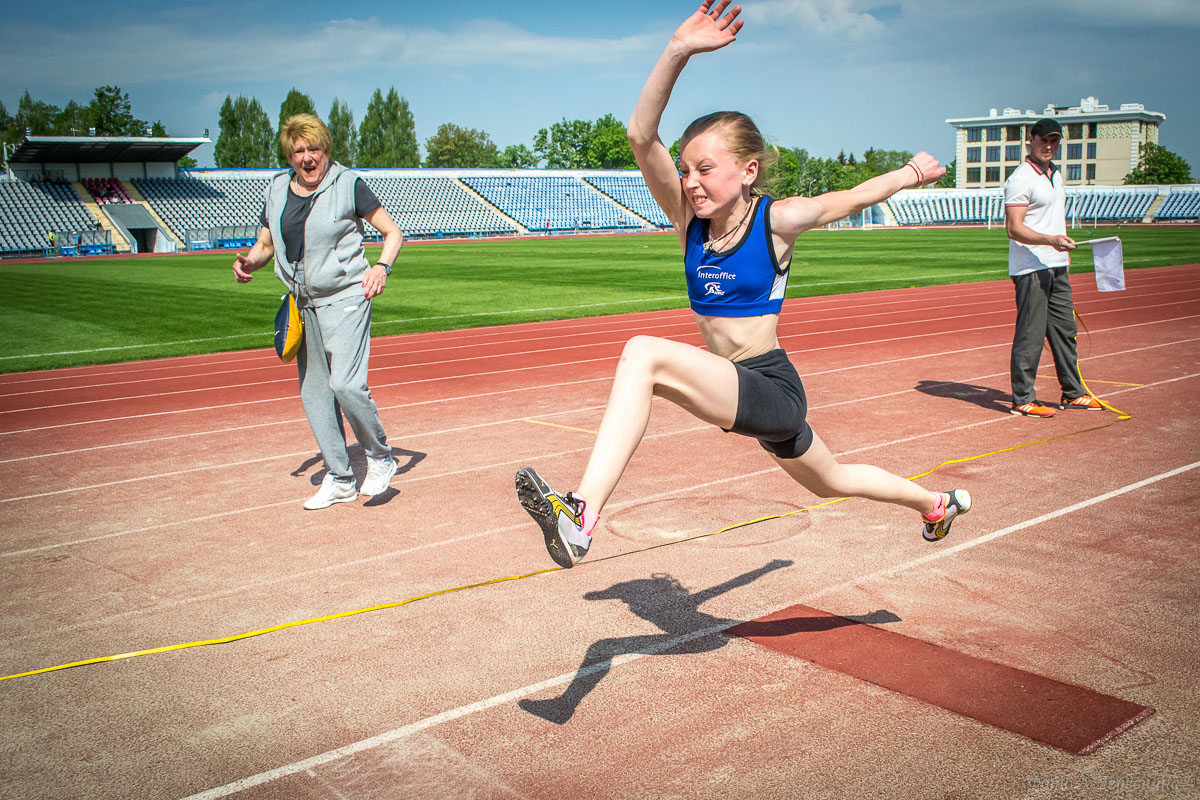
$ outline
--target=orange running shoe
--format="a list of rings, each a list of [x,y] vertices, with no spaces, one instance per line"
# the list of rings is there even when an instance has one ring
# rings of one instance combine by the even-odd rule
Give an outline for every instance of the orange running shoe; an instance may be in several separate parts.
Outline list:
[[[1013,404],[1010,414],[1044,418],[1049,418],[1054,416],[1056,412],[1049,407],[1036,401],[1019,405]]]
[[[1093,397],[1088,395],[1083,395],[1070,400],[1063,396],[1059,406],[1062,409],[1102,410],[1103,410],[1103,404]]]

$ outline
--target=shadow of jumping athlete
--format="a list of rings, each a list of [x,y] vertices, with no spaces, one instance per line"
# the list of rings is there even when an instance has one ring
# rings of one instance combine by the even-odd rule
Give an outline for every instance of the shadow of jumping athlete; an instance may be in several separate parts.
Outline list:
[[[663,633],[604,639],[591,644],[570,685],[558,698],[538,700],[522,699],[517,705],[529,713],[560,725],[570,720],[581,701],[608,673],[617,657],[628,654],[693,654],[709,652],[723,647],[729,640],[718,633],[739,621],[719,618],[700,612],[697,607],[707,600],[750,583],[769,572],[793,565],[793,561],[773,560],[762,567],[691,595],[674,577],[664,574],[619,583],[607,589],[584,594],[586,600],[616,599],[625,602],[633,613],[657,626]],[[678,641],[691,633],[693,638]]]

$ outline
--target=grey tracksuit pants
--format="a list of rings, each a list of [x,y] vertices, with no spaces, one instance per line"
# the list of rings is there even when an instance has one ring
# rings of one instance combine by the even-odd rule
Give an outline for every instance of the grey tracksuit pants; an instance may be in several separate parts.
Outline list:
[[[326,306],[301,308],[304,327],[304,341],[297,358],[301,398],[304,409],[329,473],[337,481],[354,481],[354,475],[349,462],[342,418],[348,420],[356,438],[368,456],[383,459],[391,454],[377,408],[371,396],[367,381],[370,340],[371,303],[359,295]]]
[[[1076,339],[1077,327],[1073,312],[1073,302],[1067,267],[1041,269],[1014,277],[1017,316],[1012,347],[1010,369],[1014,405],[1020,405],[1035,401],[1035,379],[1044,341],[1048,341],[1063,395],[1069,400],[1086,394],[1078,373]]]

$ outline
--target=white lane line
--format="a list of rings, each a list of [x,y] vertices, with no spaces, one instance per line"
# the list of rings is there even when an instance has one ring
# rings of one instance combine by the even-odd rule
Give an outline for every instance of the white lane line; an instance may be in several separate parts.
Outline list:
[[[374,372],[420,365],[416,364],[388,364],[387,359],[394,356],[410,357],[423,353],[445,354],[452,350],[468,350],[504,344],[512,345],[540,341],[561,341],[566,337],[606,334],[622,334],[632,331],[644,333],[665,328],[681,328],[681,334],[697,334],[690,315],[652,325],[622,316],[601,318],[573,333],[564,329],[554,333],[532,332],[540,335],[511,334],[498,341],[474,341],[453,344],[431,341],[427,347],[412,347],[419,343],[409,335],[372,339]],[[221,361],[139,370],[137,374],[171,371],[171,374],[120,381],[85,382],[59,385],[0,394],[1,398],[74,390],[213,377],[248,372],[267,372],[280,366],[274,359],[253,367],[226,368],[235,360],[226,359]],[[883,316],[891,318],[894,326],[896,315],[904,313],[927,313],[927,302],[913,299],[869,306],[907,304],[910,308],[816,318],[810,313],[793,315],[779,321],[780,334],[790,334],[792,330],[826,323]],[[1011,313],[1011,302],[1006,293],[1003,301],[990,299],[968,302],[956,298],[955,311],[962,311],[968,307],[1004,305],[993,309],[978,309],[971,313],[957,316],[979,316],[986,313]],[[16,388],[17,383],[93,379],[114,375],[129,375],[126,369],[80,375],[46,375],[36,379],[6,383],[0,381],[0,387]],[[1143,293],[1137,298],[1144,299],[1153,295],[1180,294],[1182,289],[1161,292]],[[191,366],[204,368],[184,371]],[[481,355],[477,358],[497,357],[492,355]],[[262,356],[255,356],[252,360],[262,360]],[[487,338],[495,340],[497,333]]]
[[[296,399],[294,394],[282,397],[257,400],[248,400],[231,403],[116,417],[61,423],[55,425],[0,431],[0,437],[12,435],[85,425],[209,411],[255,404],[291,401]],[[616,355],[587,359],[578,359],[573,361],[497,370],[477,372],[377,384],[374,388],[379,389],[448,380],[467,379],[516,372],[556,368],[566,369],[577,365],[615,359]],[[821,347],[797,348],[789,351],[794,361],[801,354],[826,350],[887,343],[927,337],[944,333],[961,333],[982,330],[976,327],[957,331],[895,337]],[[1115,330],[1176,322],[1193,319],[1200,315],[1186,315],[1186,316],[1117,326],[1110,328],[1096,329],[1090,332],[1096,334]]]
[[[276,460],[309,456],[314,451],[310,448],[301,451],[273,454],[268,456],[218,464],[211,464],[168,472],[136,476],[129,478],[0,499],[0,505],[52,496],[92,490],[132,483],[175,477],[181,475],[214,470],[225,471],[237,467]],[[509,424],[526,419],[528,414],[517,417],[467,425],[435,431],[405,435],[403,440],[408,441],[425,436],[440,435],[487,427]],[[1195,373],[1164,380],[1108,392],[1106,397],[1197,377],[1200,373]],[[861,402],[866,398],[812,405],[810,411]],[[889,393],[872,395],[872,400],[905,394],[919,390],[906,388]],[[995,373],[990,375],[972,377],[958,381],[942,382],[934,386],[976,381],[1002,373]],[[571,412],[553,412],[558,414]]]
[[[430,716],[408,724],[296,762],[278,767],[188,796],[185,800],[214,800],[301,772],[317,768],[352,755],[393,743],[442,724],[513,702],[519,699],[568,684],[580,677],[603,671],[608,671],[700,638],[718,634],[729,627],[726,622],[667,639],[638,653],[625,654]],[[808,595],[801,601],[808,601],[840,589],[861,584],[879,577],[894,575],[953,555],[1011,534],[1081,510],[1200,467],[1197,461],[1036,517],[909,561],[824,588]],[[753,619],[774,609],[742,615]]]
[[[225,391],[277,384],[287,384],[295,381],[294,376],[287,375],[242,383],[210,385],[183,389],[116,396],[35,406],[25,406],[0,410],[0,415],[32,412],[58,408],[117,403],[215,391]],[[512,359],[515,353],[500,353],[467,355],[392,365],[377,363],[371,372],[373,382],[390,371],[413,370],[442,365],[477,362],[492,359]],[[1006,313],[1004,322],[993,325],[979,325],[980,316],[977,312],[939,316],[936,321],[939,327],[950,320],[976,320],[977,324],[965,328],[949,330],[941,328],[900,337],[868,342],[864,344],[924,337],[955,335],[1011,326],[1010,314]],[[818,337],[911,326],[914,322],[893,321],[838,328],[780,333],[778,338],[792,340],[804,337]],[[521,357],[564,351],[624,344],[627,339],[623,338],[603,340],[522,350]],[[1168,303],[1142,306],[1128,306],[1115,309],[1089,312],[1089,318],[1112,313],[1122,313],[1173,306],[1179,303]],[[101,387],[96,386],[58,387],[0,396],[11,397]],[[821,348],[810,348],[794,351],[798,353],[812,350],[833,349],[854,346],[860,343],[845,343]],[[695,329],[664,337],[670,339],[695,338]],[[204,375],[174,376],[161,380],[184,380],[226,373],[209,373]],[[922,319],[924,324],[933,324],[929,319]],[[380,383],[380,388],[396,384]],[[806,322],[803,327],[811,327],[811,322]],[[425,352],[445,352],[433,349]],[[271,373],[278,374],[278,370],[271,369]],[[126,383],[108,384],[122,386]],[[555,337],[556,342],[563,337]]]

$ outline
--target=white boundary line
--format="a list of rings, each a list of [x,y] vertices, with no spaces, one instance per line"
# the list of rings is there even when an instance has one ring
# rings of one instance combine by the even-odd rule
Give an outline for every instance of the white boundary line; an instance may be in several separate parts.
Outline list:
[[[292,775],[319,767],[350,756],[398,741],[439,725],[497,707],[540,692],[568,684],[579,677],[615,668],[671,649],[696,639],[718,634],[730,627],[724,623],[668,639],[641,652],[622,655],[446,711],[324,753],[188,796],[185,800],[214,800]],[[1011,534],[1081,510],[1200,467],[1200,460],[1110,491],[1059,509],[915,559],[830,586],[808,595],[801,600],[808,600],[885,576],[897,574],[953,555]]]
[[[290,394],[281,397],[239,401],[231,403],[126,416],[77,421],[50,426],[0,431],[0,437],[52,429],[150,417],[193,413],[262,403],[296,401],[296,395]],[[397,381],[375,384],[374,390],[448,380],[454,380],[542,369],[565,368],[580,364],[617,359],[617,354],[600,357],[548,364],[539,364],[512,368]],[[973,333],[992,328],[1009,327],[1005,325],[979,326],[951,331],[936,331],[887,338],[789,350],[789,355],[795,361],[801,354],[910,340],[916,338]],[[28,412],[63,406],[88,405],[134,399],[192,393],[192,391],[177,391],[91,401],[85,401],[33,408],[10,409],[0,414]],[[1154,320],[1092,331],[1097,334],[1125,328],[1167,323],[1196,318],[1200,315],[1186,315],[1182,317]],[[806,336],[819,336],[842,331],[782,334],[780,340]],[[477,360],[472,357],[410,366],[423,366]],[[276,379],[265,383],[285,383],[293,379]],[[569,349],[594,345],[577,345],[549,350]],[[619,339],[604,344],[620,343]],[[249,387],[257,384],[242,384]]]
[[[0,505],[52,496],[105,488],[126,484],[173,477],[181,475],[213,470],[226,471],[236,467],[288,458],[294,458],[312,455],[313,449],[307,448],[303,450],[217,464],[211,464],[166,472],[132,477],[82,486],[70,487],[21,496],[0,498]],[[528,415],[473,424],[435,431],[407,435],[404,440],[409,441],[422,437],[442,435],[467,430],[509,424],[525,419]],[[1107,397],[1199,376],[1199,372],[1164,380],[1118,390],[1107,393]],[[810,411],[862,402],[864,398],[810,406]],[[871,400],[900,395],[919,390],[910,387],[889,393],[871,395]],[[934,386],[976,381],[1002,373],[995,373],[991,376],[977,376],[960,380],[939,382]],[[552,414],[543,414],[537,416],[551,416]],[[593,409],[597,406],[590,406],[586,409]],[[572,413],[568,411],[553,414]]]

